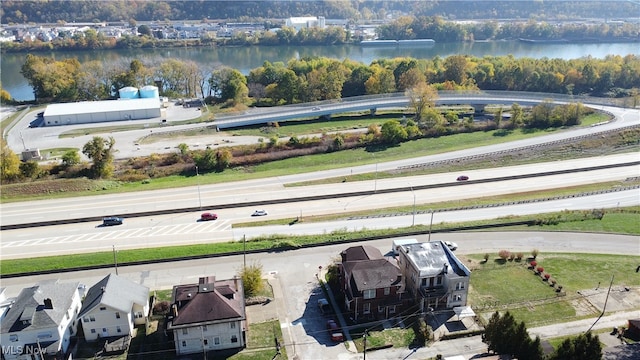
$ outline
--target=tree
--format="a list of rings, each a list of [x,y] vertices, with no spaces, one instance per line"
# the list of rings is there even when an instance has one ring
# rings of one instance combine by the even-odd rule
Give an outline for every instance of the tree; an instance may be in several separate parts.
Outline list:
[[[482,336],[482,341],[488,345],[488,350],[500,354],[507,354],[515,357],[519,359],[535,360],[539,360],[543,359],[543,354],[539,338],[532,340],[529,335],[523,322],[518,323],[508,311],[502,316],[496,311],[491,317],[485,327],[485,331]]]
[[[21,175],[20,166],[21,162],[19,156],[12,151],[4,139],[0,138],[1,149],[0,156],[0,178],[4,181],[17,179]]]
[[[434,87],[429,85],[425,82],[421,82],[406,92],[406,95],[409,97],[410,107],[414,110],[415,118],[418,122],[423,121],[424,116],[427,109],[433,108],[438,97],[437,91]]]
[[[602,347],[597,335],[593,336],[591,332],[588,332],[565,340],[560,345],[556,351],[550,358],[552,360],[598,360],[602,358]]]
[[[90,171],[93,178],[107,178],[111,176],[113,172],[113,148],[115,144],[115,140],[112,136],[108,140],[98,136],[94,136],[93,139],[84,145],[82,152],[93,161]]]
[[[406,129],[401,125],[399,121],[395,120],[391,120],[386,122],[382,125],[381,132],[382,137],[387,143],[394,144],[400,143],[408,138],[408,134]]]
[[[19,167],[22,174],[25,178],[29,178],[34,179],[39,177],[41,172],[41,170],[37,161],[33,160],[29,160],[29,161],[22,162]]]
[[[240,276],[243,282],[244,292],[245,298],[249,298],[255,296],[263,289],[262,274],[262,265],[256,262],[248,266],[243,267],[240,271]]]
[[[221,172],[230,165],[232,159],[232,155],[231,151],[227,148],[220,148],[216,153],[216,171]]]
[[[152,34],[152,32],[149,26],[143,24],[138,27],[138,30],[137,30],[140,35],[151,36]]]
[[[79,153],[77,149],[73,149],[66,151],[62,156],[62,164],[64,167],[68,167],[73,166],[80,163],[80,157]]]

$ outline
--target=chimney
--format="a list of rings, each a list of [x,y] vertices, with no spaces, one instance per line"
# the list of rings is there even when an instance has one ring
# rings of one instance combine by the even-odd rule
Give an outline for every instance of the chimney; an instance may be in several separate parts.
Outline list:
[[[49,298],[45,298],[44,301],[44,308],[47,309],[53,309],[52,300]]]

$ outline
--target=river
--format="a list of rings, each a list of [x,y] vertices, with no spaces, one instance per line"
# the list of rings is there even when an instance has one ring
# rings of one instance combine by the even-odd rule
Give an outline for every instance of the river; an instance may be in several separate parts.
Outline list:
[[[155,57],[186,59],[192,60],[199,64],[213,68],[217,66],[224,65],[235,68],[246,74],[252,69],[260,66],[266,61],[274,62],[281,61],[286,63],[290,59],[316,56],[333,58],[342,60],[347,58],[366,64],[380,58],[410,57],[420,59],[429,59],[437,56],[444,57],[457,54],[465,54],[479,57],[512,55],[517,57],[574,59],[589,56],[596,58],[603,58],[608,55],[640,55],[640,47],[638,43],[597,43],[561,44],[537,43],[533,44],[516,41],[490,42],[440,43],[415,47],[342,45],[330,46],[262,46],[240,47],[152,49],[79,51],[67,52],[35,53],[39,56],[49,56],[58,59],[77,57],[81,63],[92,60],[101,60],[107,62],[129,61],[134,58]],[[25,59],[25,53],[2,53],[0,74],[3,88],[16,100],[34,100],[32,89],[19,71]]]

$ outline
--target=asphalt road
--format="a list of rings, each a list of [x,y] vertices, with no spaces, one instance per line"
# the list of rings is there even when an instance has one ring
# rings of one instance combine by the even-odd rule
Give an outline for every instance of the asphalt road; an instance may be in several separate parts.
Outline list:
[[[284,294],[284,299],[275,299],[284,303],[284,312],[279,319],[288,344],[295,344],[288,351],[290,355],[297,354],[299,359],[361,359],[363,354],[353,354],[342,345],[330,344],[315,330],[322,329],[324,320],[316,310],[317,299],[322,296],[315,276],[320,266],[327,267],[348,245],[341,244],[293,251],[243,255],[218,258],[139,266],[118,267],[117,274],[153,289],[168,289],[177,284],[196,283],[199,277],[214,275],[219,279],[232,278],[245,263],[262,265],[264,274],[269,274],[277,280]],[[638,249],[640,242],[639,237],[617,235],[532,232],[474,232],[431,235],[433,240],[455,241],[459,246],[457,254],[482,253],[497,253],[501,248],[528,253],[535,248],[541,250],[541,257],[546,252],[601,253],[628,255],[631,249]],[[372,352],[366,356],[372,359],[417,359],[426,358],[432,352],[448,355],[483,352],[486,348],[477,338],[465,338],[460,340],[440,342],[415,354],[408,350],[397,349],[386,352]],[[0,279],[0,286],[6,287],[6,296],[16,296],[21,289],[42,280],[59,278],[65,281],[77,281],[90,286],[115,269],[104,269],[71,273],[36,276],[26,278]],[[365,244],[378,247],[384,255],[391,249],[392,239],[369,241]],[[419,241],[427,241],[427,235],[417,236]],[[366,243],[353,243],[357,245]]]

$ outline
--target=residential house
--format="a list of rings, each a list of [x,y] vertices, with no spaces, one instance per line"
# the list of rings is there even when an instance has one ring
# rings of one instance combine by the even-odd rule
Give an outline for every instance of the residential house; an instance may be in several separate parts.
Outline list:
[[[405,244],[398,247],[398,265],[405,280],[406,291],[410,294],[422,312],[440,309],[450,309],[466,305],[470,278],[470,271],[441,240],[423,243]]]
[[[229,280],[216,280],[214,276],[200,278],[198,284],[180,285],[173,287],[172,303],[166,330],[172,333],[175,346],[176,354],[180,355],[225,349],[244,348],[246,344],[246,320],[244,294],[242,280],[235,277]]]
[[[87,341],[95,341],[101,338],[118,337],[132,335],[136,325],[145,324],[150,309],[149,300],[149,288],[114,274],[109,274],[89,289],[84,299],[78,318],[82,320],[82,331]]]
[[[404,293],[404,286],[400,270],[396,264],[384,257],[378,249],[367,245],[349,247],[341,253],[341,263],[339,264],[341,289],[344,294],[344,300],[345,312],[355,321],[359,321],[391,318],[403,311],[408,299]]]
[[[0,323],[0,344],[2,344],[2,359],[6,360],[39,358],[46,359],[66,359],[69,355],[71,339],[76,333],[76,319],[81,307],[80,284],[76,282],[72,283],[63,283],[56,280],[39,282],[35,286],[23,289],[10,306]]]

